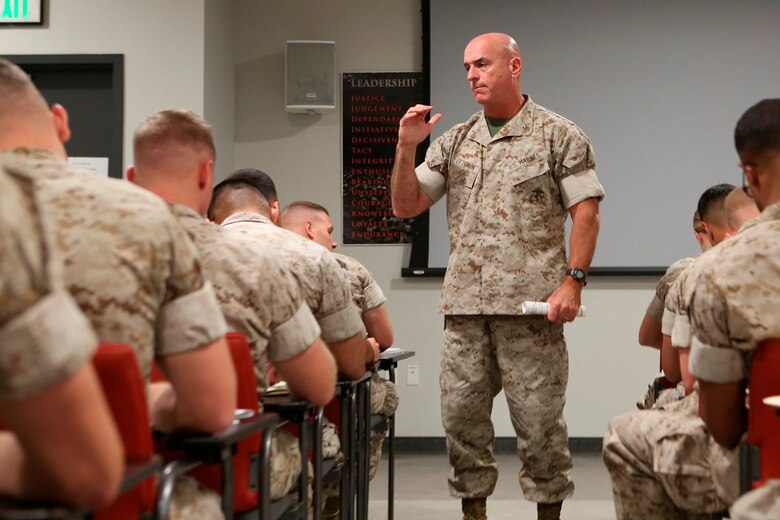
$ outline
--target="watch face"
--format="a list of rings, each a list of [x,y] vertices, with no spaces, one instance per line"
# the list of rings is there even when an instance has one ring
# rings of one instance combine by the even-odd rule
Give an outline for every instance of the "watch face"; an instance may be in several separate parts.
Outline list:
[[[583,270],[574,268],[576,269],[571,269],[567,271],[567,274],[571,275],[574,279],[578,281],[582,281],[585,280],[586,276]]]

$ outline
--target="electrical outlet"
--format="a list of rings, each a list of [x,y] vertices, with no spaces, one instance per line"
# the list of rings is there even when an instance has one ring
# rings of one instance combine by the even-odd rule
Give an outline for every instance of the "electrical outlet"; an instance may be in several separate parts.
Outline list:
[[[406,384],[408,385],[412,385],[414,386],[419,385],[419,365],[407,365]]]

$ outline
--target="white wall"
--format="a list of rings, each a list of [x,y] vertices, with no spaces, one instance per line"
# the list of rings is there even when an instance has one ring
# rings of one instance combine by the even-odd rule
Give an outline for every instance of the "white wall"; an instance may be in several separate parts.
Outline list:
[[[252,166],[264,170],[275,179],[283,203],[298,199],[310,199],[323,204],[331,210],[337,238],[341,236],[341,117],[339,109],[316,116],[288,114],[284,110],[284,41],[292,39],[332,40],[336,42],[336,73],[361,71],[420,71],[422,46],[420,0],[375,0],[370,2],[298,0],[283,2],[240,0],[236,3],[236,167]],[[571,375],[566,413],[572,437],[600,437],[604,432],[609,418],[631,408],[657,369],[657,356],[636,346],[636,331],[653,293],[654,280],[622,278],[592,280],[585,291],[584,302],[589,307],[589,317],[570,326],[567,334],[570,350]],[[439,358],[443,320],[435,311],[441,285],[441,280],[400,279],[400,270],[408,261],[407,246],[344,246],[340,250],[361,260],[372,271],[388,297],[388,307],[396,329],[397,345],[417,352],[417,357],[407,362],[420,365],[421,385],[405,386],[405,373],[400,374],[401,406],[397,422],[398,436],[441,436],[438,377]],[[494,412],[497,436],[513,436],[504,400],[499,397]]]
[[[145,117],[157,110],[170,107],[185,107],[203,115],[204,106],[204,0],[136,0],[129,2],[114,0],[70,0],[46,2],[46,23],[43,27],[3,28],[0,34],[0,54],[125,54],[124,165],[132,161],[132,132]]]
[[[204,73],[203,77],[204,91],[204,103],[203,114],[213,127],[215,144],[217,151],[217,167],[224,171],[229,171],[233,169],[235,113],[234,46],[234,5],[233,1],[217,0],[205,0]]]

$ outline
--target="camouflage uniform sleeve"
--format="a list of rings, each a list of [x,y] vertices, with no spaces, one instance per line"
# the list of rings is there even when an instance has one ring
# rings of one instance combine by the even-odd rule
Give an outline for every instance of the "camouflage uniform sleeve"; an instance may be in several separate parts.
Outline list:
[[[363,312],[367,311],[380,306],[386,302],[386,298],[381,288],[376,281],[372,279],[369,285],[366,287],[364,292],[365,298],[363,302]]]
[[[347,270],[347,276],[351,278],[353,276],[357,279],[352,285],[353,292],[352,296],[356,302],[360,301],[358,307],[362,313],[378,307],[387,301],[385,294],[374,279],[374,275],[363,264],[352,258],[349,266],[345,266]],[[355,291],[356,286],[362,298],[356,298]]]
[[[728,328],[740,319],[729,311],[728,304],[718,285],[714,281],[710,273],[702,273],[697,282],[691,302],[690,315],[693,334],[690,361],[690,372],[698,378],[713,383],[732,383],[746,378],[748,374],[745,356],[732,346]]]
[[[188,234],[175,217],[171,215],[170,237],[172,250],[172,268],[166,283],[166,300],[158,316],[157,331],[157,355],[169,355],[195,349],[212,343],[226,334],[227,326],[213,288],[210,283],[204,281],[197,251]]]
[[[664,310],[662,320],[662,334],[669,336],[673,336],[677,318],[677,292],[679,291],[681,275],[669,287],[664,300]]]
[[[652,299],[646,310],[646,314],[654,319],[659,322],[661,322],[663,317],[664,311],[664,303],[654,294]]]
[[[359,280],[360,290],[363,296],[361,304],[361,313],[377,307],[385,303],[386,298],[381,288],[376,282],[371,272],[361,263],[355,261],[355,265],[357,270],[357,276]]]
[[[19,399],[29,397],[40,393],[71,375],[91,357],[97,341],[90,325],[74,301],[61,284],[60,273],[49,253],[46,233],[30,182],[15,183],[10,177],[0,172],[0,399]]]
[[[691,334],[690,319],[688,313],[688,306],[683,303],[688,285],[692,280],[693,264],[682,273],[671,289],[667,299],[670,300],[670,307],[675,311],[675,318],[674,325],[671,337],[673,346],[680,348],[691,348]]]
[[[691,348],[692,335],[691,332],[690,319],[687,313],[675,314],[675,319],[671,337],[672,345],[678,348]]]
[[[62,288],[44,296],[34,305],[0,327],[0,399],[20,399],[36,395],[67,378],[91,358],[98,341],[89,324],[71,296]]]
[[[605,193],[603,188],[599,182],[595,172],[596,165],[595,158],[590,139],[575,125],[571,125],[557,144],[554,158],[555,176],[559,185],[564,207],[568,209],[577,204],[589,198],[603,199]]]
[[[429,147],[426,153],[425,161],[418,166],[415,171],[421,189],[431,198],[434,203],[443,197],[446,191],[446,180],[448,160],[447,154],[443,146],[447,135],[446,133],[433,141]]]
[[[673,332],[673,329],[676,317],[675,313],[666,308],[664,308],[661,324],[661,330],[663,335],[667,336],[671,336]]]
[[[279,261],[274,273],[269,272],[267,278],[270,288],[271,302],[267,302],[263,307],[268,309],[272,317],[270,325],[271,331],[268,346],[268,357],[271,362],[283,361],[294,357],[307,350],[320,335],[320,329],[315,318],[305,301],[297,281],[290,271],[285,270]]]
[[[667,293],[669,288],[669,284],[673,282],[673,277],[676,276],[676,262],[669,267],[661,278],[656,286],[655,294],[645,313],[661,323],[662,321],[664,313]]]
[[[334,257],[328,251],[323,251],[320,266],[320,271],[323,293],[321,304],[316,316],[321,329],[322,339],[327,343],[342,341],[362,332],[365,332],[359,313],[352,303],[352,297],[348,281],[344,272]]]

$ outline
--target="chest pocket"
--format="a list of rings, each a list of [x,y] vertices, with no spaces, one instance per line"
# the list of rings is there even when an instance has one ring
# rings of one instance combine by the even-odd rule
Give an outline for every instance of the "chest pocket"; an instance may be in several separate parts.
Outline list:
[[[551,191],[554,184],[551,172],[548,165],[545,161],[539,161],[531,164],[519,165],[511,171],[509,181],[513,190],[523,204],[540,205],[549,205],[552,195]]]

